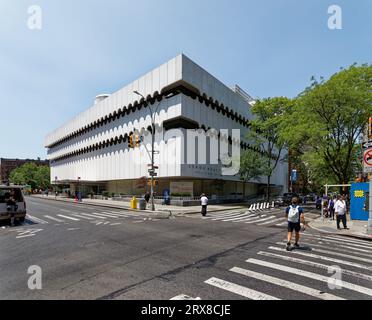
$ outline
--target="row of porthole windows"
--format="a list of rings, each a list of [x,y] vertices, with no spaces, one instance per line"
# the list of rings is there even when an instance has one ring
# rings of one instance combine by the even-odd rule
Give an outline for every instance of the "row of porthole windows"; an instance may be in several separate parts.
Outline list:
[[[121,108],[111,114],[92,123],[77,131],[70,134],[64,138],[57,142],[49,146],[50,148],[55,147],[74,138],[82,135],[108,123],[115,120],[135,112],[142,109],[147,107],[147,102],[142,99],[140,103],[136,102],[132,106],[131,104],[127,107]],[[177,94],[182,93],[194,99],[198,98],[200,103],[204,103],[208,107],[210,106],[212,110],[215,110],[219,113],[221,113],[231,119],[248,128],[250,125],[247,119],[236,112],[235,113],[226,108],[222,105],[220,105],[205,96],[196,95],[185,88],[178,89]],[[164,98],[156,92],[153,98],[149,99],[150,104],[154,104],[156,100],[160,102]]]

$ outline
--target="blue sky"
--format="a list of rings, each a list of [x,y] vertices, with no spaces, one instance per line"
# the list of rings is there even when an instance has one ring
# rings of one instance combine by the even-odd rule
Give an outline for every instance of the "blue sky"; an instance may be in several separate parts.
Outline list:
[[[47,153],[43,146],[45,135],[92,105],[95,94],[111,93],[180,53],[184,53],[227,85],[238,84],[254,97],[286,96],[294,97],[309,84],[311,76],[328,76],[354,63],[370,63],[372,54],[372,1],[365,0],[160,0],[30,0],[0,0],[0,54],[1,122],[0,157],[45,158]],[[327,25],[329,5],[337,4],[343,9],[343,30],[330,30]],[[27,9],[32,5],[38,5],[42,10],[42,30],[31,30],[26,27],[29,16]]]

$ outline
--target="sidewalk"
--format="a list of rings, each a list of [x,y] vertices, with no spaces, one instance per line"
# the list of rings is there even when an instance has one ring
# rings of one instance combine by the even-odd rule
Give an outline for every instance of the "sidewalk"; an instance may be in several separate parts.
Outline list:
[[[82,203],[77,203],[77,205],[91,205],[95,206],[126,210],[150,214],[162,214],[167,213],[168,216],[172,215],[174,216],[188,214],[200,214],[201,210],[201,206],[192,206],[188,207],[170,206],[155,204],[155,212],[148,210],[135,210],[130,208],[130,204],[129,202],[109,200],[89,199],[83,199]],[[242,204],[238,205],[225,204],[223,205],[212,205],[208,206],[208,212],[214,212],[230,210],[236,210],[247,209],[247,206]],[[30,197],[43,199],[45,200],[56,201],[74,203],[74,199],[71,199],[53,196],[33,195]]]
[[[367,221],[351,221],[348,215],[347,227],[348,225],[349,230],[337,230],[337,226],[336,221],[331,221],[325,217],[323,221],[319,218],[310,222],[309,225],[310,228],[317,230],[321,232],[328,233],[335,235],[339,235],[356,238],[367,240],[372,240],[372,235],[368,235],[366,232],[367,226]],[[340,227],[343,227],[342,222]]]

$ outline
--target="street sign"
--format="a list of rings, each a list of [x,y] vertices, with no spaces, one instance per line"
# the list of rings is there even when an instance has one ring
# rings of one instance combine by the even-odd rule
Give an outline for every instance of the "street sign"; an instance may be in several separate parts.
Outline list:
[[[364,173],[371,173],[372,171],[372,148],[369,148],[364,151],[363,161]]]
[[[372,147],[372,140],[364,142],[363,141],[362,146],[363,150],[371,149]]]
[[[297,180],[297,170],[292,170],[291,176],[291,180],[292,182],[296,182]]]

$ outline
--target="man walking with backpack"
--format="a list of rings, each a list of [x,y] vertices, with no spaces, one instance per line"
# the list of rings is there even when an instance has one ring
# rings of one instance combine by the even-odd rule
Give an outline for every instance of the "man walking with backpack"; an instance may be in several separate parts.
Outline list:
[[[286,215],[288,222],[288,233],[286,250],[289,251],[291,250],[291,243],[293,232],[294,230],[295,232],[295,241],[294,248],[299,248],[299,244],[298,243],[300,239],[301,223],[301,221],[305,227],[305,221],[303,208],[302,208],[298,205],[299,201],[300,200],[296,197],[292,199],[292,203],[286,210]]]

